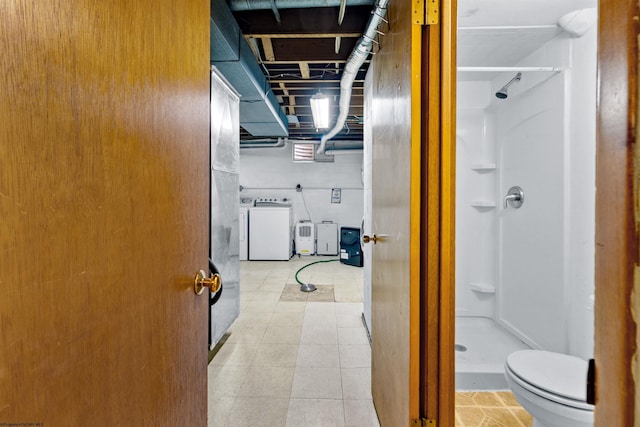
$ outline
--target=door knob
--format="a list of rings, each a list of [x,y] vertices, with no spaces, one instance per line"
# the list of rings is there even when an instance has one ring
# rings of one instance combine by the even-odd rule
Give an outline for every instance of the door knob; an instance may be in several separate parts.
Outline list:
[[[197,295],[201,295],[205,288],[209,288],[212,293],[218,292],[220,289],[222,284],[222,280],[220,274],[214,273],[211,277],[207,278],[205,273],[202,269],[196,273],[194,280],[194,291]]]
[[[366,243],[373,242],[373,244],[376,244],[378,240],[378,238],[375,234],[371,235],[373,236],[363,235],[362,241],[363,239],[363,243]]]

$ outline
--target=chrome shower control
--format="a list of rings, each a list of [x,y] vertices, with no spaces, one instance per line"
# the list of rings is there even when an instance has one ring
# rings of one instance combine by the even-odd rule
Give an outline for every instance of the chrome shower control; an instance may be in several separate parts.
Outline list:
[[[507,194],[504,198],[504,202],[503,206],[506,210],[509,206],[515,209],[520,208],[524,202],[524,193],[522,189],[518,186],[513,186],[508,190]]]

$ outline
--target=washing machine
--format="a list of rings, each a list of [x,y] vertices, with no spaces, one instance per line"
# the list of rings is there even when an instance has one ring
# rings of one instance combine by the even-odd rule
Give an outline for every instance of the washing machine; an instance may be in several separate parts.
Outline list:
[[[249,209],[249,260],[288,260],[292,257],[293,243],[293,216],[291,207],[265,206],[257,206]]]

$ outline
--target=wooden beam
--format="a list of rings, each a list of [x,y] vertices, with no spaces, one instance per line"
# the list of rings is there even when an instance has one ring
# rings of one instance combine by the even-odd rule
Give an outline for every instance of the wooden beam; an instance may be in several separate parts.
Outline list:
[[[342,39],[339,52],[335,53],[335,38],[329,38],[295,39],[283,38],[272,39],[273,49],[277,57],[281,60],[321,60],[329,63],[347,59],[357,44],[357,39],[351,38]]]
[[[265,55],[264,61],[275,61],[275,56],[272,44],[270,38],[262,38],[261,41],[263,46],[263,50]]]
[[[284,83],[280,83],[279,85],[281,90],[282,90],[284,96],[288,97],[288,104],[285,104],[284,101],[281,101],[281,104],[287,108],[288,114],[293,115],[295,115],[295,107],[296,103],[295,96],[290,95],[290,94]]]
[[[279,33],[302,34],[331,33],[362,33],[371,15],[372,6],[351,6],[343,21],[342,25],[338,25],[336,17],[336,9],[327,7],[298,9],[280,9],[281,24],[277,24],[273,17],[271,10],[260,10],[237,12],[233,13],[243,34],[262,34]]]
[[[325,64],[329,63],[336,64],[344,64],[348,61],[345,59],[336,60],[334,59],[318,59],[310,60],[304,59],[304,63],[305,62],[309,64]],[[267,65],[279,65],[296,64],[300,62],[300,59],[281,60],[277,60],[264,60],[263,63]],[[368,63],[371,61],[367,61],[364,63]]]
[[[307,62],[300,62],[299,65],[300,71],[303,79],[310,79],[310,73],[309,66]]]
[[[311,34],[297,33],[287,34],[279,33],[257,34],[253,33],[245,36],[246,39],[253,38],[259,39],[262,38],[269,38],[274,39],[278,38],[291,39],[302,39],[323,38],[327,38],[332,39],[337,37],[348,38],[357,38],[361,37],[362,33],[347,32],[337,33],[315,33]]]

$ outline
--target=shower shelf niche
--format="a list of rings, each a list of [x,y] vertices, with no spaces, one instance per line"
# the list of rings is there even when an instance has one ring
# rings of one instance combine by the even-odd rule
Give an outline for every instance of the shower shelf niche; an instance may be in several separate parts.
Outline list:
[[[478,208],[494,208],[496,207],[496,203],[495,201],[487,200],[473,200],[470,205],[473,207]]]
[[[495,286],[489,284],[483,283],[472,282],[471,284],[470,282],[470,289],[473,291],[481,293],[485,293],[494,294],[496,290],[495,291]]]
[[[471,165],[471,169],[478,172],[495,170],[496,168],[496,164],[494,163],[476,163]]]

